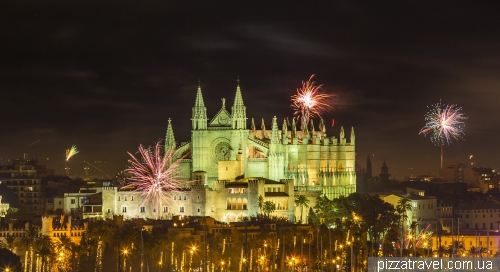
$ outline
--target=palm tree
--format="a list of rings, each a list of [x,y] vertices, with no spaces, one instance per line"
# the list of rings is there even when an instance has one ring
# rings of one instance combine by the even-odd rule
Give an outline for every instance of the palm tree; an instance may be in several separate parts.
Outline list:
[[[16,239],[18,238],[13,236],[9,234],[4,238],[5,241],[1,243],[0,247],[3,247],[8,249],[12,252],[14,252],[15,249],[18,244],[19,240],[20,239]]]
[[[74,257],[75,252],[74,249],[76,249],[76,244],[74,244],[68,236],[61,236],[58,242],[57,243],[57,247],[60,255],[59,255],[58,259],[61,267],[64,267],[66,271],[67,270],[69,271],[68,263],[65,262],[68,260],[68,257],[71,252],[71,257],[73,261],[74,264],[75,262],[75,255]]]
[[[276,210],[276,204],[271,201],[265,201],[263,204],[262,210],[264,214],[268,219],[270,215],[270,214]]]
[[[50,263],[50,259],[53,259],[54,255],[54,251],[53,250],[54,246],[49,236],[45,235],[42,235],[42,236],[35,240],[34,247],[37,254],[41,260],[41,266],[39,271],[48,271],[49,269],[48,263]]]
[[[298,195],[295,200],[295,205],[299,206],[301,208],[300,221],[302,224],[303,220],[303,211],[304,207],[308,208],[309,200],[305,195]]]
[[[108,227],[106,226],[104,221],[99,221],[89,227],[88,233],[93,239],[97,241],[97,245],[96,256],[95,260],[94,271],[100,272],[102,269],[102,260],[103,248],[104,242],[106,242],[110,236],[110,231]]]
[[[258,204],[260,212],[262,212],[263,207],[264,203],[264,199],[262,195],[259,195],[258,202]]]
[[[398,205],[396,206],[396,210],[401,217],[401,258],[404,245],[404,237],[405,233],[404,228],[405,223],[408,217],[406,213],[412,209],[412,207],[409,199],[405,198],[402,198],[398,200]]]
[[[33,270],[33,256],[34,252],[33,248],[36,240],[37,240],[39,232],[38,228],[34,227],[35,226],[30,226],[25,232],[23,237],[21,237],[21,242],[22,246],[26,249],[25,256],[25,272],[29,271],[30,272],[34,271]]]
[[[171,250],[171,241],[167,239],[163,238],[156,240],[151,250],[153,254],[152,253],[153,257],[158,259],[158,263],[159,267],[161,267],[165,264],[166,264],[168,269],[170,262],[168,261],[170,256]]]

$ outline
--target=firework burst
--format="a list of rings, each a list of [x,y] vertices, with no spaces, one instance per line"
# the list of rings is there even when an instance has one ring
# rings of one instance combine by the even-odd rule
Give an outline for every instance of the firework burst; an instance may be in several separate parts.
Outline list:
[[[309,122],[311,118],[317,117],[321,118],[321,114],[328,108],[330,107],[325,100],[331,98],[332,96],[328,94],[322,93],[321,90],[323,85],[315,85],[315,82],[311,80],[314,76],[313,74],[308,81],[302,81],[302,87],[297,89],[297,93],[291,97],[292,105],[291,105],[294,110],[294,116],[296,119],[301,121],[301,126],[302,128],[306,127]]]
[[[79,152],[74,144],[73,146],[72,144],[72,147],[68,149],[66,149],[66,161],[69,161],[70,158],[78,153],[79,153]]]
[[[450,144],[454,140],[456,141],[463,138],[465,125],[464,121],[468,118],[461,112],[462,108],[455,105],[444,105],[440,102],[431,106],[429,112],[425,115],[426,125],[420,130],[419,134],[429,135],[432,142],[437,145],[444,145],[444,143]]]
[[[163,151],[162,144],[158,141],[154,146],[146,147],[140,145],[138,152],[139,158],[129,153],[128,153],[131,158],[129,161],[129,166],[125,171],[129,176],[130,182],[126,185],[135,187],[135,191],[140,192],[143,198],[143,205],[148,204],[152,206],[158,211],[163,203],[169,203],[172,199],[172,195],[180,189],[183,181],[181,179],[179,169],[180,162],[186,155],[178,157],[177,152],[173,149]]]

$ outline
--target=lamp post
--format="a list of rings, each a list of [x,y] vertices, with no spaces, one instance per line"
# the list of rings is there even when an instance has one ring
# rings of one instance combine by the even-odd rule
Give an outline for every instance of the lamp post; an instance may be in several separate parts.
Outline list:
[[[416,234],[414,238],[413,236],[412,244],[413,250],[413,257],[416,257],[416,245],[415,243],[417,239]]]
[[[123,271],[126,271],[126,258],[129,252],[128,249],[123,249],[122,254],[123,252]]]
[[[225,262],[223,261],[221,261],[221,272],[223,271]]]
[[[141,258],[140,271],[143,272],[144,260],[144,251],[143,234],[143,230],[145,230],[141,227],[140,233],[141,237]]]
[[[193,255],[194,254],[196,250],[196,246],[192,246],[190,250],[190,270],[192,271]]]

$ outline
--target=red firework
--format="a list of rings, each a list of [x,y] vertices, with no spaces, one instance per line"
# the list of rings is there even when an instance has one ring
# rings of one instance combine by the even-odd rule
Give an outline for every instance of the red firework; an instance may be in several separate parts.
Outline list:
[[[166,204],[171,202],[174,193],[180,190],[183,182],[180,175],[179,167],[180,161],[187,155],[181,156],[177,156],[177,152],[172,148],[163,152],[163,148],[161,142],[157,142],[154,146],[146,147],[140,145],[138,151],[139,159],[128,152],[131,158],[129,161],[129,166],[125,171],[130,175],[129,179],[131,180],[126,186],[131,186],[135,187],[135,191],[140,192],[143,199],[143,205],[148,204],[153,206],[158,212],[162,204]]]

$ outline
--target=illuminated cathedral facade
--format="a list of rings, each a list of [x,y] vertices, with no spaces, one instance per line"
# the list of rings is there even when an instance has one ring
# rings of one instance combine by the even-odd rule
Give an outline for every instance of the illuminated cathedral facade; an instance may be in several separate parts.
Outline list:
[[[328,136],[323,122],[316,128],[312,120],[306,125],[297,124],[294,119],[290,122],[285,119],[280,125],[276,117],[270,120],[270,127],[266,127],[263,118],[258,130],[253,119],[248,120],[241,88],[237,86],[233,104],[228,108],[223,98],[221,108],[212,118],[208,118],[201,87],[198,88],[191,118],[191,141],[177,146],[171,119],[168,123],[165,144],[166,149],[175,148],[179,154],[189,154],[181,161],[180,168],[182,178],[187,181],[185,190],[179,193],[168,207],[148,208],[132,207],[139,215],[153,217],[157,213],[166,212],[173,215],[183,215],[210,216],[221,221],[234,221],[245,216],[253,216],[260,212],[259,202],[272,201],[275,205],[275,210],[271,215],[286,217],[294,221],[301,212],[294,204],[295,197],[304,193],[310,200],[309,206],[313,206],[317,196],[324,195],[330,199],[356,192],[355,155],[355,134],[352,128],[348,139],[342,126],[338,137]],[[131,214],[124,214],[123,201],[127,194],[132,195],[137,193],[109,189],[103,191],[103,211],[135,217]]]

